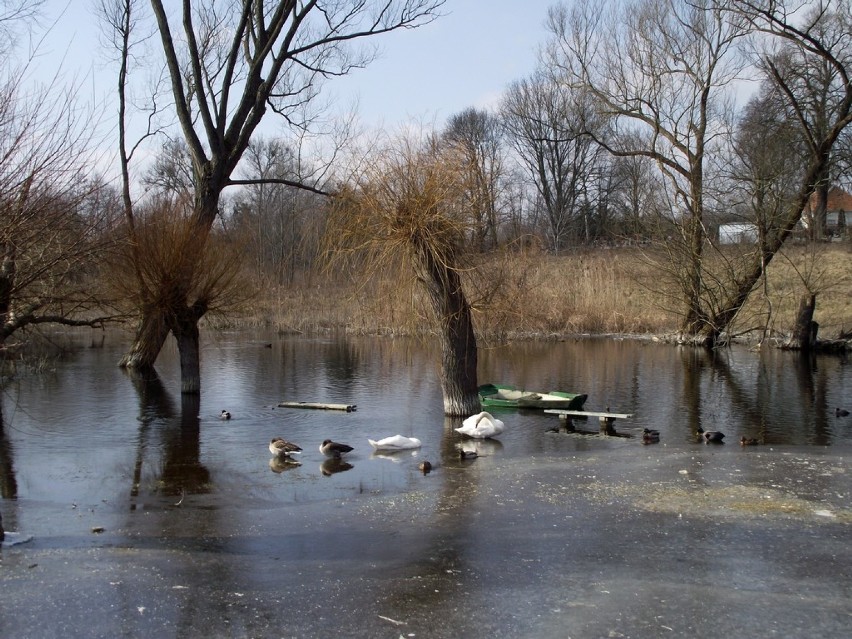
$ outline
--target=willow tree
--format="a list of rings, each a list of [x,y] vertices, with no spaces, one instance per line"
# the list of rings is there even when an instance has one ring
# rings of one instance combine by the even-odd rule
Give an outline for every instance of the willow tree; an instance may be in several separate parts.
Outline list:
[[[134,343],[122,362],[123,367],[151,367],[170,331],[175,336],[181,355],[182,392],[195,393],[200,391],[200,362],[198,358],[198,323],[208,309],[204,300],[193,299],[193,289],[208,237],[219,212],[220,197],[225,187],[248,183],[232,177],[255,132],[269,110],[282,117],[282,125],[297,128],[311,127],[312,121],[301,117],[306,106],[316,102],[323,79],[344,75],[371,62],[375,50],[358,48],[358,43],[391,31],[419,26],[433,19],[444,0],[184,0],[171,13],[161,0],[149,0],[170,89],[171,110],[192,161],[194,193],[190,220],[192,230],[172,271],[163,277],[154,296],[140,306],[141,318]],[[120,59],[119,77],[121,158],[124,173],[128,226],[132,236],[135,223],[129,192],[129,165],[133,151],[126,142],[126,109],[133,46],[143,40],[139,0],[101,0],[101,9]],[[277,181],[315,190],[317,186],[279,179]]]
[[[407,279],[423,288],[437,326],[441,349],[440,373],[445,415],[468,416],[481,410],[477,389],[477,348],[471,309],[462,284],[464,239],[469,225],[460,212],[468,186],[464,180],[468,173],[456,154],[443,152],[434,137],[424,141],[406,137],[387,146],[364,163],[363,173],[354,178],[350,186],[341,190],[333,200],[326,235],[331,264],[347,261],[356,263],[361,277],[378,274],[396,273],[402,286]]]
[[[119,301],[118,305],[130,316],[134,309],[142,308],[158,299],[163,286],[181,267],[187,247],[193,245],[196,231],[192,219],[192,197],[161,193],[147,200],[145,205],[135,207],[135,225],[133,231],[133,259],[128,259],[125,244],[105,257],[109,268],[103,279]],[[214,228],[198,255],[191,277],[184,282],[188,296],[193,300],[194,308],[189,311],[198,315],[211,314],[222,317],[244,308],[257,289],[242,266],[244,243]],[[177,329],[185,342],[178,342],[181,371],[191,369],[199,359],[197,325],[177,325]],[[168,317],[169,327],[182,321],[182,317]]]

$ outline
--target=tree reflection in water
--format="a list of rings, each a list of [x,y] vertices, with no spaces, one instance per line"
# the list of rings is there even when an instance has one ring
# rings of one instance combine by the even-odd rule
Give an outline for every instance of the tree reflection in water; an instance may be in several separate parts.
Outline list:
[[[143,470],[147,465],[157,468],[157,477],[147,483],[152,487],[151,493],[173,497],[189,494],[202,494],[210,492],[210,471],[200,462],[200,396],[196,394],[182,394],[179,413],[175,408],[175,404],[155,370],[137,371],[125,369],[133,384],[139,399],[139,427],[131,493],[131,510],[135,509],[143,487]],[[160,459],[152,460],[147,456],[156,451],[160,452]]]

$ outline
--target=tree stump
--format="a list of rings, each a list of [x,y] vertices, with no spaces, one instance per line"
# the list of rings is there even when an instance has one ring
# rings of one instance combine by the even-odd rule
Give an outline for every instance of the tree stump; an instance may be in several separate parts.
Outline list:
[[[819,325],[813,319],[816,301],[816,294],[808,294],[803,296],[800,302],[798,313],[792,336],[788,343],[789,348],[805,351],[810,351],[816,344]]]

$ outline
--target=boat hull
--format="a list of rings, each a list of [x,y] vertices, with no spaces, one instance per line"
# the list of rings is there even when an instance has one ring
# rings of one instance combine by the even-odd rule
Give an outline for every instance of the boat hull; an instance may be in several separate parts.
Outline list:
[[[582,409],[587,398],[587,394],[571,393],[559,391],[540,392],[520,390],[507,385],[487,384],[479,387],[480,404],[485,408],[501,407],[506,408],[551,409],[583,410]]]

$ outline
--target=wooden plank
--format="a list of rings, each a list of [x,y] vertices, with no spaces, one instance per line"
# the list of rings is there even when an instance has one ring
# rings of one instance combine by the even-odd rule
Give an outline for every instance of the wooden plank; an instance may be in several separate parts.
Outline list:
[[[309,402],[280,402],[277,407],[291,408],[312,409],[335,410],[350,412],[356,411],[356,405],[327,403]]]
[[[634,414],[626,414],[606,412],[581,411],[558,409],[546,409],[542,412],[564,416],[591,417],[602,417],[616,419],[623,419],[632,418]]]

